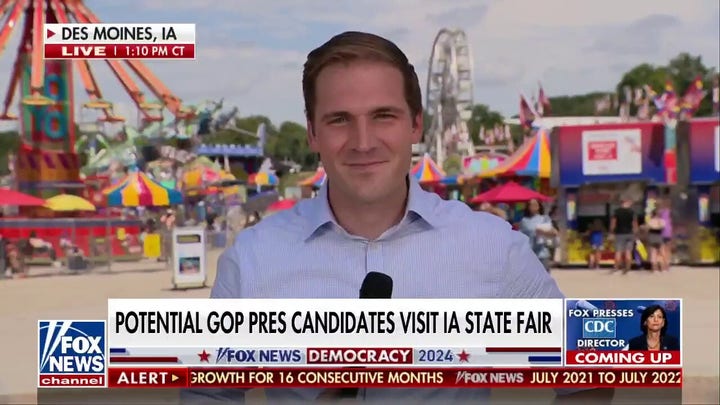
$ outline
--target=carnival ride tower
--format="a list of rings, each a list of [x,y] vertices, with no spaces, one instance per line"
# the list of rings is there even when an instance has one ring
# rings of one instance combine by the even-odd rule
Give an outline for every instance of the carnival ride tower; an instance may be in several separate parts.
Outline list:
[[[426,114],[430,119],[430,125],[423,138],[425,149],[441,168],[448,155],[455,154],[466,156],[475,152],[467,127],[467,120],[471,117],[473,102],[473,66],[471,50],[465,33],[461,30],[442,29],[435,38],[430,58],[426,92]]]
[[[101,90],[92,72],[90,64],[84,60],[43,60],[43,35],[47,35],[44,25],[48,23],[100,23],[99,19],[79,0],[0,0],[0,56],[5,49],[15,27],[22,26],[21,35],[0,116],[0,120],[18,120],[17,116],[9,112],[19,88],[19,128],[21,143],[17,157],[15,174],[18,188],[25,192],[45,197],[55,194],[60,190],[79,185],[79,159],[76,151],[75,100],[73,92],[73,70],[78,72],[90,100],[82,106],[96,111],[98,115],[97,122],[124,122],[125,118],[114,115],[112,103],[103,99]],[[177,121],[191,119],[195,112],[182,106],[181,101],[139,60],[105,60],[107,64],[137,107],[143,124],[163,121],[162,111],[167,108]],[[126,69],[124,62],[160,101],[155,103],[147,101],[143,92]]]

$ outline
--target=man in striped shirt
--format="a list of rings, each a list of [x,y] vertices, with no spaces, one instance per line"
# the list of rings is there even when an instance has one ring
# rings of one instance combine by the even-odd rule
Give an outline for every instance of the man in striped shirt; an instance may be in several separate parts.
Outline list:
[[[473,211],[461,202],[443,200],[433,193],[425,192],[409,174],[412,144],[420,142],[423,128],[421,94],[416,72],[401,50],[389,40],[370,34],[346,31],[309,54],[303,77],[309,143],[312,150],[320,154],[328,178],[317,197],[300,202],[293,209],[272,216],[239,234],[234,244],[219,258],[217,278],[211,295],[216,298],[357,298],[360,285],[367,273],[373,271],[387,274],[394,280],[393,298],[563,298],[562,293],[529,247],[527,237],[512,230],[508,223],[493,215]],[[361,399],[383,403],[415,403],[423,401],[454,403],[476,402],[487,397],[489,391],[481,389],[361,389],[358,395]],[[314,389],[267,389],[266,394],[270,403],[334,398],[337,392]],[[210,399],[240,399],[244,394],[237,390],[204,391]]]

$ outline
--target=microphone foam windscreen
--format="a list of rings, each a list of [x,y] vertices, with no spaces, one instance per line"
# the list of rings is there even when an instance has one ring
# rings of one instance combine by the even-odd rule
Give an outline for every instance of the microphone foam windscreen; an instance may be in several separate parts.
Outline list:
[[[369,272],[366,276],[362,284],[360,291],[360,298],[391,298],[393,289],[393,281],[391,277],[386,274],[377,272]]]

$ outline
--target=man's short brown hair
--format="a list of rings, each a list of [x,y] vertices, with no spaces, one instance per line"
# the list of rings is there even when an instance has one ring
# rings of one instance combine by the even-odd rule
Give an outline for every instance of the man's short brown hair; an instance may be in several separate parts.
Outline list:
[[[317,77],[324,68],[334,63],[346,63],[358,60],[372,60],[385,62],[399,69],[403,77],[405,97],[413,118],[422,112],[422,96],[418,78],[413,65],[409,63],[407,56],[392,42],[378,35],[362,32],[348,31],[335,36],[325,43],[309,53],[304,68],[302,80],[306,115],[307,119],[312,121],[315,108],[315,90]]]

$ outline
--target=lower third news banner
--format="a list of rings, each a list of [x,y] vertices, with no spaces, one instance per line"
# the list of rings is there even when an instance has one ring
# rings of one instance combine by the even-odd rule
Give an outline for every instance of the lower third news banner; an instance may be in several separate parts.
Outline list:
[[[679,343],[678,301],[594,301],[551,299],[334,299],[312,300],[272,299],[213,300],[209,299],[109,299],[107,321],[41,321],[39,325],[39,388],[296,388],[300,387],[435,388],[598,387],[682,387],[681,362],[675,362],[674,345]],[[584,349],[590,343],[595,353],[605,354],[605,347],[612,347],[612,352],[626,350],[621,344],[640,345],[644,340],[649,360],[626,363],[593,361]],[[662,336],[659,350],[654,350],[654,338]],[[566,337],[572,351],[566,352]],[[612,311],[592,312],[603,308]]]

